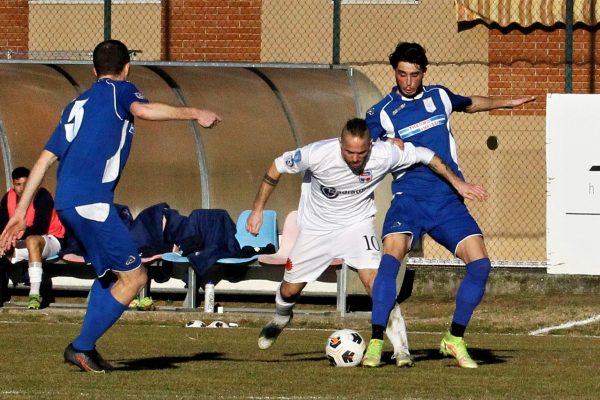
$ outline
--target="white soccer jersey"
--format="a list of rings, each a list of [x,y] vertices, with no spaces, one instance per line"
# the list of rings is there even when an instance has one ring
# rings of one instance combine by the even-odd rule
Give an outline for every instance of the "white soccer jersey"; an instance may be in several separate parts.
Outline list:
[[[388,172],[405,168],[421,161],[428,163],[434,154],[423,147],[417,150],[412,144],[406,144],[404,151],[389,143],[379,141],[373,144],[370,157],[361,175],[354,174],[342,157],[340,139],[336,138],[312,143],[296,150],[287,152],[275,160],[276,169],[281,173],[295,173],[306,171],[300,199],[298,222],[301,229],[316,233],[320,232],[324,233],[355,224],[375,215],[376,211],[373,192]]]

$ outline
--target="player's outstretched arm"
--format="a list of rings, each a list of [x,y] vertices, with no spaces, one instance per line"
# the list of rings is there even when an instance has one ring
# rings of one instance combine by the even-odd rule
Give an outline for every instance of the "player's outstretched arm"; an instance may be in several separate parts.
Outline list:
[[[472,200],[476,199],[482,201],[486,200],[489,196],[484,186],[471,184],[464,181],[454,173],[450,167],[446,164],[435,154],[428,165],[433,171],[444,178],[457,190],[459,194],[465,198]]]
[[[254,201],[251,213],[248,218],[246,224],[246,230],[253,235],[257,236],[263,221],[263,211],[269,198],[279,181],[281,174],[277,169],[273,161],[264,176],[260,185],[258,192]]]
[[[530,102],[535,101],[535,96],[527,96],[511,99],[504,99],[491,97],[477,96],[470,96],[472,104],[465,109],[465,112],[472,113],[497,109],[502,108],[512,108],[517,107]]]
[[[22,194],[15,210],[14,214],[9,220],[0,237],[0,254],[4,254],[9,249],[14,246],[16,240],[21,237],[26,227],[25,217],[27,209],[32,201],[48,169],[58,159],[55,155],[47,150],[43,150],[40,156],[34,165],[31,171]]]
[[[155,121],[178,120],[196,120],[202,126],[206,128],[211,128],[215,126],[221,121],[221,117],[215,113],[209,110],[187,107],[172,106],[164,103],[156,102],[149,103],[135,102],[130,105],[130,112],[137,118]]]

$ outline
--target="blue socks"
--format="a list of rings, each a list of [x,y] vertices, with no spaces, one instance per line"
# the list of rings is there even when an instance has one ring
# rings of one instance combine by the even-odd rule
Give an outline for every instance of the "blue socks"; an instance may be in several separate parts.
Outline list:
[[[485,292],[485,287],[492,267],[489,258],[484,258],[471,262],[466,265],[466,272],[462,282],[457,292],[456,299],[456,308],[452,322],[466,327],[467,326],[474,311],[477,306],[481,301]]]
[[[76,350],[83,351],[93,350],[97,341],[120,317],[127,307],[116,300],[112,295],[110,290],[113,284],[103,287],[99,279],[96,279],[91,289],[89,302],[82,326],[80,334],[73,342],[73,346]]]
[[[372,294],[372,301],[373,303],[371,324],[386,327],[388,322],[389,315],[396,301],[396,281],[398,273],[400,269],[401,262],[394,257],[388,254],[384,254],[381,259],[376,278],[373,285]]]

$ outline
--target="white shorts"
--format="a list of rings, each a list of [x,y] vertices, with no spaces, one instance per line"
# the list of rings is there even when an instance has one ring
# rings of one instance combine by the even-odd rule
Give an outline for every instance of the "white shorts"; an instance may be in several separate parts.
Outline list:
[[[42,259],[46,259],[57,255],[61,249],[61,245],[59,240],[52,235],[40,235],[44,238],[45,242],[44,248],[42,252]],[[25,240],[18,240],[14,250],[14,254],[10,261],[14,264],[21,261],[28,260],[29,258],[28,251],[25,245]]]
[[[329,266],[335,258],[341,258],[348,265],[356,269],[377,269],[381,258],[379,238],[375,231],[374,219],[372,218],[351,226],[333,231],[324,235],[322,234],[317,235],[300,231],[292,249],[285,267],[284,281],[291,283],[306,283],[316,281]]]

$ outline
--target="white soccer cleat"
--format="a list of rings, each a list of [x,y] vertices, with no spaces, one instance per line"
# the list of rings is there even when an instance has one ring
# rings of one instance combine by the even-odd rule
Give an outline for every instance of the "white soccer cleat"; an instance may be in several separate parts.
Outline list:
[[[395,359],[396,365],[396,366],[400,368],[405,368],[403,367],[409,368],[414,366],[414,362],[410,354],[409,354],[401,352],[400,353],[394,354],[391,359]]]
[[[288,325],[294,315],[292,314],[288,316],[283,316],[277,315],[268,323],[264,326],[259,335],[258,342],[258,347],[263,350],[270,348],[274,344],[278,337],[286,326]]]

